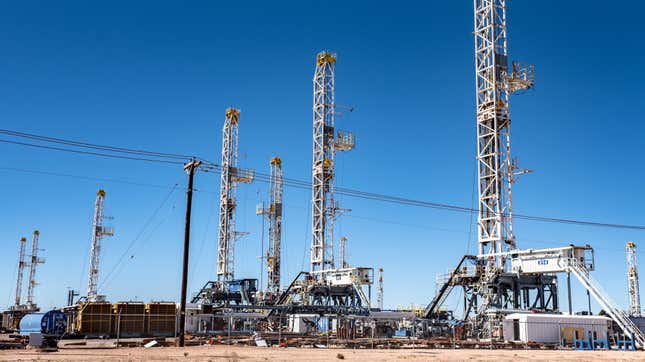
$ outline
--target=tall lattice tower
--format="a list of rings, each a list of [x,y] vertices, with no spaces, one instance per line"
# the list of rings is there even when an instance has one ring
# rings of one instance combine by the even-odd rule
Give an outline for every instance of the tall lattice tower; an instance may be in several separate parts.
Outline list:
[[[238,153],[239,125],[240,109],[228,108],[225,114],[225,119],[222,136],[222,151],[220,197],[217,272],[217,278],[219,282],[231,281],[234,277],[234,243],[241,233],[236,231],[235,226],[236,192],[238,183],[250,183],[253,179],[253,174],[251,171],[238,169]]]
[[[474,5],[476,76],[476,89],[478,184],[479,197],[478,230],[479,254],[492,254],[502,252],[506,249],[514,249],[516,245],[512,225],[512,208],[511,189],[517,166],[511,158],[509,94],[530,88],[534,85],[534,66],[524,66],[514,62],[512,70],[509,74],[507,49],[506,0],[474,0]],[[497,266],[504,266],[504,258],[495,257]]]
[[[328,52],[324,51],[317,54],[316,59],[316,67],[313,82],[313,148],[312,171],[312,241],[310,258],[311,272],[334,268],[334,220],[339,209],[334,199],[334,160],[335,152],[353,149],[355,143],[354,137],[351,133],[335,130],[335,75],[336,55]]]
[[[629,299],[629,316],[641,317],[641,310],[640,297],[638,273],[637,268],[637,259],[636,244],[633,242],[627,242],[626,244],[628,285]]]
[[[28,286],[26,303],[29,309],[36,310],[37,306],[34,302],[34,290],[36,285],[38,284],[35,279],[36,275],[36,269],[38,264],[43,264],[46,260],[38,257],[39,231],[36,229],[33,233],[31,253],[30,259],[30,268]]]
[[[273,157],[270,161],[270,174],[269,203],[268,207],[258,207],[258,214],[265,215],[268,219],[268,236],[269,240],[266,253],[267,267],[267,290],[275,295],[279,293],[280,289],[281,251],[281,238],[282,218],[283,202],[282,204],[283,188],[283,180],[282,161],[280,157]]]
[[[377,305],[380,310],[384,309],[383,308],[383,268],[378,268],[378,284],[377,301]]]
[[[27,240],[25,237],[22,237],[19,242],[18,270],[15,294],[15,304],[14,302],[15,307],[21,306],[22,288],[22,283],[23,279],[24,269],[26,265],[25,258],[25,247]]]
[[[105,217],[104,212],[104,205],[106,193],[103,189],[97,191],[95,203],[92,233],[89,270],[88,272],[87,299],[91,301],[98,299],[98,286],[100,259],[101,247],[101,243],[104,237],[113,235],[113,229],[105,226],[104,221]]]

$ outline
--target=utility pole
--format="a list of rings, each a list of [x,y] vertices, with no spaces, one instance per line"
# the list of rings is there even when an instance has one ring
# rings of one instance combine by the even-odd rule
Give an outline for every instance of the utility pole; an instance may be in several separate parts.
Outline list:
[[[35,279],[37,265],[45,263],[45,259],[39,258],[38,255],[39,231],[35,230],[33,234],[30,267],[28,287],[26,304],[28,308],[32,311],[37,311],[38,309],[37,305],[33,302],[34,298],[34,290],[37,283]]]
[[[185,347],[185,317],[187,289],[189,254],[190,231],[192,206],[193,184],[194,175],[197,168],[201,165],[201,161],[192,160],[184,165],[184,169],[188,174],[188,182],[186,208],[185,225],[185,231],[183,257],[182,277],[181,288],[179,332],[179,336],[178,347]]]
[[[26,264],[24,258],[25,260],[25,245],[28,240],[24,237],[20,238],[19,247],[18,270],[15,297],[15,307],[21,307],[22,284],[24,269]]]

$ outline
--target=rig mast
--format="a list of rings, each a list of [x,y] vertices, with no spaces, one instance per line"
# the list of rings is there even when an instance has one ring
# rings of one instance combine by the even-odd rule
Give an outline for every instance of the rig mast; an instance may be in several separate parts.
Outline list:
[[[91,243],[90,260],[87,291],[87,299],[91,301],[98,299],[98,284],[101,244],[102,239],[106,236],[113,236],[113,229],[104,226],[104,204],[106,193],[102,188],[97,191],[97,196],[95,202],[92,236]]]
[[[242,233],[235,231],[236,188],[238,183],[250,183],[253,179],[253,175],[252,171],[238,169],[238,140],[240,109],[228,108],[225,114],[225,122],[223,127],[222,140],[222,151],[220,197],[217,272],[217,278],[219,282],[228,282],[234,279],[234,244],[236,240]]]
[[[377,306],[381,311],[383,308],[383,268],[378,268],[378,283],[377,302]]]
[[[351,150],[354,146],[354,136],[350,133],[335,130],[335,102],[334,98],[335,88],[335,75],[336,55],[328,52],[324,51],[317,54],[315,74],[313,81],[313,145],[312,176],[312,240],[310,260],[310,268],[312,272],[321,271],[334,268],[334,230],[333,225],[339,208],[334,199],[334,157],[336,151]]]
[[[26,265],[25,258],[25,245],[27,241],[26,237],[22,237],[19,242],[19,249],[18,268],[17,281],[16,285],[15,298],[15,306],[20,308],[21,304],[22,288],[22,284],[24,269]]]
[[[516,244],[512,226],[512,209],[511,190],[517,164],[511,159],[509,95],[514,92],[530,88],[534,85],[534,66],[524,66],[514,62],[512,71],[509,75],[507,47],[506,10],[506,0],[474,0],[474,23],[476,70],[478,190],[479,198],[478,229],[479,255],[491,254],[490,261],[494,259],[498,267],[503,267],[505,260],[493,254],[516,248]]]
[[[269,205],[267,209],[259,205],[258,214],[267,216],[268,220],[268,236],[269,240],[266,253],[267,265],[267,291],[272,293],[277,296],[280,290],[281,250],[281,236],[283,203],[282,199],[283,193],[283,180],[282,161],[280,157],[273,157],[270,161],[270,176],[269,199]]]
[[[641,315],[641,309],[640,298],[639,283],[637,267],[637,259],[636,244],[633,242],[627,242],[626,246],[627,262],[628,272],[627,270],[628,281],[629,303],[629,316],[640,317]]]
[[[29,309],[33,310],[37,310],[37,305],[33,302],[34,298],[34,290],[36,285],[38,284],[35,279],[37,265],[45,263],[45,259],[39,258],[38,253],[39,231],[35,230],[33,234],[30,267],[29,278],[26,303]]]

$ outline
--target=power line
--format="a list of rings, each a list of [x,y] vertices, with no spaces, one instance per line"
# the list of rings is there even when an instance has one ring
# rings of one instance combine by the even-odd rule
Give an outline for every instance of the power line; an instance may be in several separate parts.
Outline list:
[[[0,142],[32,147],[104,157],[180,165],[185,164],[178,158],[185,158],[188,162],[189,156],[183,155],[133,149],[87,143],[31,134],[20,132],[0,129],[0,133],[20,137],[33,139],[84,148],[98,149],[112,152],[148,156],[142,157],[127,156],[122,154],[112,154],[66,148],[0,139]],[[466,213],[478,213],[478,209],[449,204],[426,201],[375,193],[346,188],[336,187],[335,192],[342,195],[389,203]],[[607,223],[570,219],[529,215],[514,213],[512,217],[524,220],[585,226],[645,231],[645,225],[632,225],[613,223]],[[307,181],[283,178],[284,186],[303,189],[311,189],[311,183]],[[197,158],[203,162],[202,170],[206,172],[221,172],[221,166],[205,159]],[[255,179],[262,182],[270,182],[270,175],[255,171]],[[157,157],[163,159],[152,159],[147,157]],[[510,215],[502,214],[502,218]]]
[[[85,142],[69,140],[54,137],[38,135],[34,134],[10,130],[4,129],[0,129],[0,134],[32,139],[41,141],[61,144],[80,147],[115,152],[158,157],[167,158],[172,158],[185,160],[190,158],[193,156],[144,150],[102,145]]]
[[[115,264],[112,268],[107,274],[104,278],[104,282],[101,284],[100,289],[104,288],[109,282],[112,275],[122,263],[128,253],[136,243],[140,240],[144,233],[160,211],[164,206],[178,187],[178,183],[176,183],[172,189],[166,194],[161,203],[153,212],[144,224],[140,231],[123,252]]]
[[[152,162],[170,164],[183,165],[183,162],[178,161],[174,161],[159,159],[154,159],[139,157],[128,156],[88,151],[70,149],[59,147],[53,146],[41,145],[17,141],[13,141],[4,139],[0,139],[0,142],[30,147],[53,150],[74,153],[96,156],[102,157],[123,159],[132,160]]]

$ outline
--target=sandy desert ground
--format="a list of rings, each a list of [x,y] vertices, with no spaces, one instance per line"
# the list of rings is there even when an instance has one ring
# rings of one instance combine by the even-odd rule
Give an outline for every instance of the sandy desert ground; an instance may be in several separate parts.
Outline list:
[[[420,361],[443,360],[447,361],[470,360],[497,361],[505,360],[584,361],[602,361],[606,360],[617,361],[645,361],[645,352],[593,351],[550,351],[528,350],[448,350],[434,349],[412,350],[353,350],[349,349],[275,348],[217,346],[199,346],[182,348],[164,347],[146,349],[142,348],[98,349],[65,349],[48,353],[25,350],[8,350],[0,351],[0,361],[167,361],[274,361],[368,361]]]

